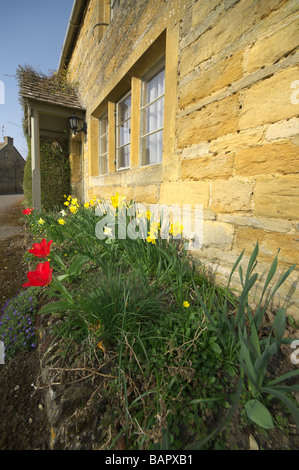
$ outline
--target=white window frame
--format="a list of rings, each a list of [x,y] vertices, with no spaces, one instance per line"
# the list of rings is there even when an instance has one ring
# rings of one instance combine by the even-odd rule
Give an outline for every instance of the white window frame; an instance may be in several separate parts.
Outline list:
[[[99,119],[99,175],[103,175],[108,174],[109,170],[108,165],[109,160],[108,159],[108,113],[103,114]],[[107,172],[103,172],[102,169],[102,161],[105,157],[106,159]],[[107,150],[103,151],[102,146],[102,140],[105,136],[106,138],[106,149]],[[103,132],[103,121],[107,121],[107,131]]]
[[[165,80],[164,83],[164,89],[163,93],[150,102],[145,102],[146,94],[146,89],[147,83],[151,81],[157,75],[164,70],[165,74],[165,61],[163,58],[163,62],[161,62],[157,65],[148,73],[142,78],[141,95],[140,118],[140,167],[148,166],[162,163],[163,149],[163,137],[164,121],[163,126],[153,130],[153,131],[147,133],[143,133],[143,129],[145,128],[144,115],[144,111],[149,107],[160,100],[165,99]],[[143,146],[143,142],[148,136],[153,135],[162,131],[162,151],[161,158],[155,162],[144,163]],[[163,122],[164,120],[164,113],[165,103],[164,101],[163,110]]]
[[[127,166],[119,166],[119,150],[125,147],[129,147],[130,151],[131,149],[131,122],[132,104],[132,100],[131,89],[127,94],[122,97],[116,104],[115,113],[116,118],[115,123],[115,128],[116,132],[115,141],[116,163],[116,171],[120,170],[129,169],[130,167],[130,152],[129,155],[129,165]],[[126,101],[128,97],[131,97],[131,102],[130,117],[124,120],[119,122],[119,106],[122,102]],[[130,122],[129,131],[130,138],[128,143],[121,145],[120,146],[119,139],[118,127],[122,127],[120,126],[126,122]]]

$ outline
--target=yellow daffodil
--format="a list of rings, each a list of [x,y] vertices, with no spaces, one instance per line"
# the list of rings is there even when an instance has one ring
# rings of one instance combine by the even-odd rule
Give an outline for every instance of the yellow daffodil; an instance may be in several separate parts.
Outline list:
[[[60,218],[59,220],[58,218],[58,223],[62,225],[64,225],[66,223],[64,219]]]
[[[183,307],[188,308],[190,305],[188,301],[184,301],[183,303]]]
[[[89,206],[89,202],[86,202],[84,205],[85,208],[88,208]]]
[[[153,221],[150,226],[150,230],[149,235],[150,233],[151,238],[153,238],[157,237],[158,233],[158,232],[160,229],[160,223],[159,223],[155,221]]]
[[[77,198],[73,198],[71,201],[72,206],[73,205],[76,205],[77,203]]]
[[[141,218],[146,217],[149,221],[152,215],[152,213],[148,210],[147,210],[143,213],[141,213],[136,216],[139,218]]]
[[[39,224],[43,225],[45,222],[41,217],[38,221]]]
[[[70,201],[66,201],[65,200],[64,205],[69,206],[70,203],[68,202]]]
[[[120,208],[125,204],[126,196],[121,195],[120,196],[118,192],[116,192],[116,196],[112,196],[111,199],[112,205],[116,210],[116,208]]]
[[[156,244],[156,239],[151,237],[151,236],[150,234],[147,238],[147,242],[149,243]]]
[[[67,199],[69,202],[72,198],[72,196],[70,194]]]
[[[177,235],[182,233],[183,229],[183,225],[182,225],[178,222],[174,224],[171,224],[171,227],[169,231],[169,232],[174,235],[172,236],[177,236]]]
[[[77,211],[78,210],[76,206],[75,205],[71,205],[69,209],[74,215]]]

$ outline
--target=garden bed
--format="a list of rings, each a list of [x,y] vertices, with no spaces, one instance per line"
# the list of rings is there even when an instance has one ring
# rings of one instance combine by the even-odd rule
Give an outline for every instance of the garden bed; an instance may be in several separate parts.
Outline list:
[[[73,201],[74,210],[60,214],[30,214],[26,221],[31,240],[26,239],[29,248],[43,238],[54,241],[46,255],[53,269],[53,277],[47,287],[32,287],[43,313],[35,313],[38,336],[38,351],[24,352],[9,361],[3,370],[11,412],[27,400],[29,407],[15,439],[3,440],[2,448],[24,448],[128,450],[181,450],[199,448],[212,450],[283,449],[299,450],[299,432],[291,412],[278,400],[269,400],[262,388],[258,395],[245,374],[250,358],[243,355],[245,375],[239,402],[235,400],[241,372],[238,354],[239,340],[234,341],[238,328],[227,327],[220,314],[227,305],[226,317],[233,323],[238,307],[235,296],[219,286],[214,286],[199,273],[190,276],[190,264],[175,240],[172,247],[150,236],[138,245],[106,239],[100,242],[94,235],[97,218],[93,207],[81,207]],[[276,312],[263,313],[263,320],[253,344],[263,346],[263,339],[273,329],[268,341],[278,340],[279,348],[270,355],[262,386],[270,386],[276,377],[292,372],[286,383],[293,387],[299,380],[291,374],[299,368],[290,361],[292,351],[289,345],[281,343],[282,335],[278,330],[283,321],[272,328]],[[265,419],[263,428],[249,418],[245,405],[258,396]],[[21,379],[18,375],[25,362],[36,364],[29,367],[34,376],[27,381],[35,385],[15,388]],[[284,338],[298,335],[297,324],[287,321],[283,333]],[[287,390],[291,406],[298,409],[298,390]],[[39,259],[29,254],[30,270],[34,270]],[[8,418],[6,422],[7,436],[12,434],[8,423],[15,421]],[[200,446],[196,444],[214,432],[211,438]],[[31,435],[26,423],[36,424]],[[226,420],[233,407],[235,412]],[[231,344],[226,342],[231,333]],[[268,412],[273,422],[270,427]],[[30,417],[30,408],[36,413]],[[250,331],[248,319],[245,327]],[[280,312],[276,318],[284,318]]]

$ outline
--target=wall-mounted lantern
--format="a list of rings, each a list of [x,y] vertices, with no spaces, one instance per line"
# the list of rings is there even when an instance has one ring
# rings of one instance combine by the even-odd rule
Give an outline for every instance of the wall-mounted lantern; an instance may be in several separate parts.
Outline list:
[[[73,115],[69,117],[70,128],[75,136],[78,132],[84,132],[86,135],[87,133],[87,126],[86,122],[83,122],[83,126],[82,129],[78,129],[78,117],[75,115]]]

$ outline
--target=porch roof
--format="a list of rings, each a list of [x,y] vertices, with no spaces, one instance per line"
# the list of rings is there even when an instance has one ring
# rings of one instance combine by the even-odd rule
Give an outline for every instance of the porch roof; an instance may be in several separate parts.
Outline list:
[[[66,84],[60,79],[54,75],[53,77],[41,76],[33,71],[24,73],[23,72],[21,84],[21,94],[23,99],[28,99],[43,103],[51,104],[69,108],[82,110],[84,109],[82,105],[76,89],[72,86]]]

